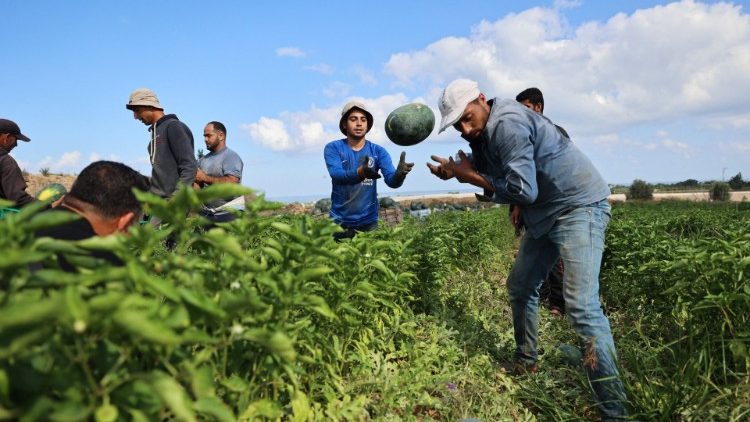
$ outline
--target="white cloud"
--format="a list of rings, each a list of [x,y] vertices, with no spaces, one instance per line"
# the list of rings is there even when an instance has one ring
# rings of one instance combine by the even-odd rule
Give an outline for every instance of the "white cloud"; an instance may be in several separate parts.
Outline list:
[[[354,69],[355,74],[359,77],[361,83],[365,85],[372,86],[377,85],[377,80],[372,72],[360,66],[356,66]]]
[[[579,7],[582,3],[582,1],[578,0],[555,0],[553,4],[555,9],[570,9]]]
[[[76,174],[80,171],[82,163],[81,156],[83,155],[78,151],[72,151],[68,152],[65,152],[57,159],[51,156],[46,156],[36,164],[37,171],[45,168],[54,173]]]
[[[95,152],[93,153],[91,153],[89,159],[89,163],[101,160],[101,158],[99,154]]]
[[[81,162],[81,153],[78,151],[72,151],[63,153],[59,160],[51,165],[51,170],[55,172],[75,172],[79,171],[78,167],[80,166]]]
[[[312,65],[306,66],[305,65],[304,69],[323,74],[324,75],[331,75],[334,71],[333,67],[327,64],[323,63],[320,63]]]
[[[273,119],[265,117],[261,117],[257,123],[252,123],[248,125],[243,125],[243,129],[248,131],[252,139],[257,141],[275,151],[285,150],[289,149],[292,145],[290,137],[286,129],[284,121],[277,119]]]
[[[538,86],[544,91],[547,102],[546,112],[557,121],[564,121],[567,130],[579,136],[608,133],[637,125],[689,116],[697,120],[721,110],[730,121],[738,116],[746,116],[748,111],[747,93],[750,89],[750,16],[743,14],[741,6],[726,3],[706,4],[686,0],[634,12],[630,15],[617,14],[605,22],[588,22],[572,28],[560,10],[552,8],[533,8],[517,14],[510,14],[495,22],[484,21],[475,26],[469,37],[445,37],[417,51],[393,54],[383,69],[402,87],[424,87],[433,105],[442,87],[459,76],[477,79],[484,92],[492,96],[511,97],[528,86]]]
[[[338,81],[336,81],[323,89],[323,93],[326,97],[333,98],[340,97],[344,97],[349,95],[351,91],[351,85]]]
[[[723,130],[728,128],[737,129],[741,129],[750,127],[750,112],[747,113],[709,117],[705,119],[705,125],[709,128],[715,130]]]
[[[385,142],[387,138],[383,129],[383,124],[388,114],[393,110],[409,101],[405,94],[400,93],[373,98],[350,97],[338,104],[327,108],[319,108],[314,106],[307,112],[283,112],[276,118],[262,117],[256,122],[244,125],[242,129],[246,130],[252,141],[276,151],[299,153],[319,151],[331,140],[343,138],[338,126],[340,119],[341,108],[347,102],[353,100],[361,101],[373,115],[374,123],[372,130],[368,133],[367,138],[376,142]],[[412,101],[420,101],[419,98]]]
[[[693,149],[687,143],[675,141],[671,139],[665,139],[661,141],[661,145],[665,148],[680,155],[684,158],[691,158],[693,154]]]
[[[284,57],[294,57],[296,58],[303,57],[307,54],[300,49],[296,47],[281,47],[276,50],[277,56]]]

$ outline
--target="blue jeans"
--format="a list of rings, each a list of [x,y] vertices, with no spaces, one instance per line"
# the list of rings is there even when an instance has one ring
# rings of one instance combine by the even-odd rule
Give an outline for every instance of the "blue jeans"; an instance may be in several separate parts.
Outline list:
[[[610,205],[604,201],[575,208],[560,216],[551,231],[537,240],[528,235],[522,239],[520,249],[507,283],[512,310],[516,346],[515,359],[528,365],[537,361],[539,290],[541,284],[559,256],[564,263],[563,293],[567,315],[582,344],[583,366],[593,388],[598,407],[605,418],[624,416],[625,393],[616,365],[616,352],[608,320],[604,314],[599,299],[599,275],[606,230],[610,217]]]

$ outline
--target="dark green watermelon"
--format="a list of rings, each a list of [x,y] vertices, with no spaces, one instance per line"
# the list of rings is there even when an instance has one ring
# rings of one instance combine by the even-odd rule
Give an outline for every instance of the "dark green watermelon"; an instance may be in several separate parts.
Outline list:
[[[45,202],[51,202],[55,201],[60,198],[67,193],[67,189],[61,184],[57,183],[53,183],[48,185],[39,191],[36,195],[36,199]]]
[[[427,138],[433,130],[435,125],[435,116],[433,112],[427,105],[419,103],[410,103],[393,110],[388,116],[385,122],[385,130],[389,139],[396,144],[402,146],[409,146],[417,144]]]

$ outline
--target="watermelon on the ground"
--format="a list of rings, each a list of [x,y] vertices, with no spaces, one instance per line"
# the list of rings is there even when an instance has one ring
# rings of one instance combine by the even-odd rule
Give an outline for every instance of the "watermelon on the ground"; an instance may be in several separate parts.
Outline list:
[[[51,183],[43,188],[35,195],[36,199],[45,202],[52,202],[57,200],[67,193],[67,189],[61,184],[57,183]]]
[[[434,128],[435,124],[435,116],[433,112],[427,105],[419,103],[410,103],[393,110],[387,117],[385,123],[385,130],[389,139],[396,144],[402,146],[412,146],[424,140],[430,135]]]

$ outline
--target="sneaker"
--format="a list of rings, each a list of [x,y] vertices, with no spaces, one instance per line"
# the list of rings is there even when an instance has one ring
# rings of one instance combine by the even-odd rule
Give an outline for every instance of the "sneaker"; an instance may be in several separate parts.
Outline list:
[[[537,364],[525,364],[519,361],[513,362],[507,362],[501,366],[506,373],[516,376],[519,376],[529,374],[537,374]]]

